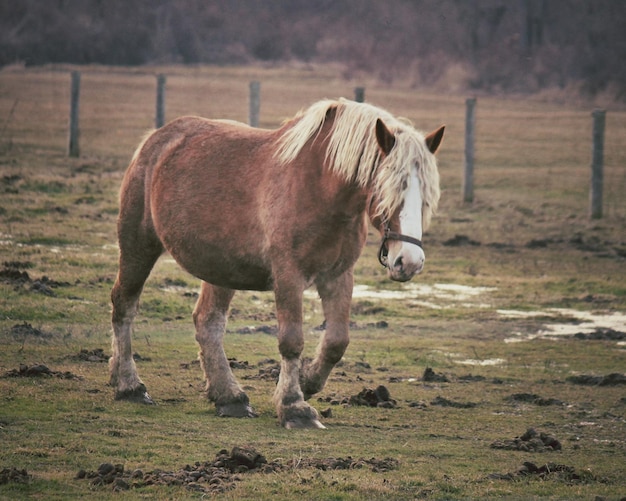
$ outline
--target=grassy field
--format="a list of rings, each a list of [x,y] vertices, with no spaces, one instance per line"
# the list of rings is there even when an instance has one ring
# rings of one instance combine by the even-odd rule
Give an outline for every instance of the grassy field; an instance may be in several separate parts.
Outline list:
[[[225,499],[595,499],[619,499],[626,495],[626,396],[623,376],[626,364],[626,112],[608,110],[605,143],[604,218],[588,219],[589,166],[591,155],[591,109],[530,99],[478,97],[475,202],[465,206],[461,201],[465,97],[344,79],[335,68],[152,68],[130,69],[82,67],[80,159],[66,157],[70,78],[67,67],[0,71],[0,499],[109,499],[114,488],[119,499],[197,499],[212,495]],[[191,319],[198,283],[166,256],[160,260],[146,286],[133,338],[139,372],[159,406],[146,407],[114,401],[105,360],[110,353],[110,290],[118,265],[115,231],[118,186],[135,146],[154,121],[155,76],[159,71],[167,74],[166,119],[188,114],[247,121],[248,81],[261,81],[261,126],[273,128],[312,102],[323,97],[354,96],[354,86],[366,85],[366,100],[412,120],[423,131],[448,124],[440,161],[443,193],[439,213],[425,237],[426,270],[409,284],[390,283],[376,260],[377,238],[372,232],[357,267],[351,345],[315,405],[321,411],[331,410],[323,431],[287,431],[278,427],[270,397],[275,383],[267,374],[277,354],[272,294],[239,293],[233,303],[226,348],[260,418],[252,420],[219,419],[205,398]],[[181,471],[192,469],[235,447],[254,448],[271,466],[188,484]],[[306,355],[312,355],[323,317],[313,293],[305,302]],[[351,396],[385,385],[396,404],[394,408],[348,405]],[[121,481],[100,485],[102,478],[76,478],[79,471],[94,472],[104,463],[124,465],[127,490]],[[557,440],[560,447],[522,437],[529,428]],[[158,485],[142,485],[155,476],[164,481]]]

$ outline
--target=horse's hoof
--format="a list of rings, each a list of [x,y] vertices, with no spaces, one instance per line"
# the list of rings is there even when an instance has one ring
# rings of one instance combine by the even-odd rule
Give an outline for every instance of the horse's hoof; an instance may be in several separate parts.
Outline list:
[[[320,422],[318,414],[316,410],[304,401],[299,401],[278,410],[279,418],[281,425],[287,429],[325,429],[326,427]]]
[[[224,404],[220,405],[216,405],[216,412],[219,417],[251,418],[255,418],[259,416],[248,403],[239,402],[235,402],[233,403]]]
[[[147,392],[145,387],[140,387],[135,389],[122,391],[116,391],[115,400],[122,400],[135,403],[139,403],[149,405],[156,405],[155,401],[152,398]]]

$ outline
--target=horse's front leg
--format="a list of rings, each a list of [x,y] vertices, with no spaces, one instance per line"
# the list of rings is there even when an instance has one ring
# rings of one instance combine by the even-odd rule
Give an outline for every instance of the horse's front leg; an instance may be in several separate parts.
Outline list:
[[[295,286],[278,282],[275,286],[276,306],[279,328],[278,339],[281,356],[281,369],[278,383],[274,395],[274,399],[280,424],[287,429],[298,428],[326,428],[321,424],[317,411],[306,402],[300,386],[300,358],[304,345],[304,341],[302,329],[302,306],[303,288],[297,285]]]
[[[250,406],[248,397],[236,381],[231,369],[223,347],[223,338],[226,325],[228,308],[234,294],[233,290],[216,287],[203,281],[200,295],[193,313],[194,322],[196,327],[196,339],[200,347],[199,357],[207,382],[207,388],[208,398],[215,402],[217,415],[227,417],[256,417],[257,415]]]
[[[325,318],[325,332],[318,346],[316,355],[313,361],[302,369],[301,380],[301,386],[306,399],[322,390],[332,369],[341,359],[349,343],[349,322],[353,283],[353,277],[352,270],[332,279],[321,277],[316,282],[318,292],[321,299]]]

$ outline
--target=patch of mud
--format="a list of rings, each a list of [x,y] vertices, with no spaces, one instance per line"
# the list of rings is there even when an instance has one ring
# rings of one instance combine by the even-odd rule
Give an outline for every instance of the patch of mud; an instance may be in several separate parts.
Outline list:
[[[576,339],[587,340],[619,341],[626,340],[626,332],[617,331],[611,328],[598,327],[594,331],[589,333],[581,332],[576,333],[572,337]]]
[[[46,332],[32,326],[31,324],[25,321],[21,324],[16,324],[10,329],[9,333],[17,340],[23,340],[28,337],[31,337],[41,339],[50,339],[53,337],[53,333]]]
[[[514,481],[523,478],[534,477],[541,480],[554,480],[569,483],[585,483],[598,481],[591,472],[587,470],[581,473],[576,471],[575,467],[553,463],[549,463],[539,466],[531,462],[525,462],[517,471],[503,474],[497,473],[490,474],[488,477],[490,479]]]
[[[344,397],[340,396],[335,393],[329,395],[324,397],[318,397],[317,401],[321,403],[329,403],[332,405],[349,405],[351,397]]]
[[[400,463],[393,458],[377,459],[329,458],[325,459],[307,458],[297,458],[284,463],[279,460],[269,461],[252,447],[234,447],[230,453],[225,449],[221,450],[213,461],[197,462],[193,465],[187,465],[176,471],[157,470],[145,472],[139,469],[128,470],[121,464],[103,463],[94,471],[80,470],[76,476],[76,480],[89,480],[92,487],[111,486],[112,490],[119,491],[145,487],[150,485],[183,486],[192,492],[218,494],[234,489],[245,473],[272,473],[302,469],[339,470],[369,468],[374,472],[384,472],[397,469]]]
[[[26,283],[30,282],[30,278],[29,274],[25,271],[20,271],[19,269],[11,267],[4,267],[0,272],[0,282],[16,286],[20,286]]]
[[[23,377],[27,378],[32,377],[54,377],[62,379],[82,380],[82,377],[74,374],[68,371],[65,372],[53,371],[45,365],[41,364],[36,364],[31,366],[20,364],[19,368],[7,371],[0,377],[5,378],[18,378]]]
[[[276,335],[278,332],[278,325],[261,325],[259,326],[247,326],[237,329],[235,332],[239,334],[249,334],[262,333],[272,335]]]
[[[480,246],[481,243],[472,239],[465,235],[458,234],[453,237],[443,242],[443,246],[459,247],[464,246]]]
[[[526,248],[531,249],[547,248],[549,244],[555,243],[554,242],[554,240],[550,239],[532,239],[532,240],[526,243],[525,246]]]
[[[71,285],[66,282],[60,282],[53,280],[46,276],[36,279],[32,279],[27,271],[20,271],[28,264],[30,268],[30,263],[25,263],[17,261],[4,262],[5,267],[0,272],[0,282],[12,285],[16,290],[29,285],[29,290],[45,294],[52,297],[55,294],[53,290],[59,287],[65,287]]]
[[[477,404],[473,402],[459,402],[450,400],[440,396],[438,396],[429,404],[432,406],[438,406],[465,409],[473,408],[477,406]]]
[[[451,382],[446,375],[441,373],[436,373],[431,367],[427,367],[424,372],[422,378],[423,382]]]
[[[257,374],[251,375],[252,374],[247,374],[241,377],[241,379],[246,380],[258,380],[273,381],[277,382],[280,374],[280,362],[273,359],[266,359],[259,362],[258,366],[259,366]]]
[[[397,401],[391,398],[389,390],[385,386],[381,385],[374,389],[364,388],[360,393],[349,398],[349,405],[385,408],[397,408]]]
[[[30,286],[30,290],[37,292],[42,293],[49,296],[54,296],[55,294],[54,289],[61,287],[66,287],[71,285],[67,282],[60,282],[50,279],[46,276],[43,276],[39,279],[33,280]]]
[[[459,376],[458,380],[460,381],[467,382],[482,382],[487,381],[487,378],[483,376],[479,375],[466,374],[468,375]]]
[[[569,240],[570,245],[580,251],[596,253],[598,257],[615,258],[622,258],[626,257],[626,251],[623,245],[615,242],[600,240],[597,236],[593,236],[585,238],[579,234]]]
[[[610,258],[616,258],[620,259],[626,257],[626,252],[622,244],[609,241],[602,241],[597,236],[593,236],[585,238],[580,233],[570,239],[566,240],[562,238],[552,238],[532,239],[523,246],[529,249],[539,249],[552,248],[558,245],[564,245],[575,249],[582,252],[590,252],[596,254],[597,257]]]
[[[524,434],[511,440],[498,440],[489,445],[494,449],[498,449],[513,450],[527,452],[537,452],[541,453],[551,451],[556,451],[562,449],[561,443],[553,436],[543,432],[538,432],[533,428],[529,428]]]
[[[618,373],[612,373],[605,376],[581,375],[571,376],[566,378],[566,381],[574,384],[590,386],[611,386],[626,385],[626,375]]]
[[[121,491],[140,488],[153,485],[176,486],[184,486],[191,491],[215,494],[223,493],[234,488],[236,482],[242,479],[234,472],[245,471],[254,471],[257,467],[249,462],[252,455],[247,453],[239,466],[238,462],[239,454],[236,447],[230,455],[226,450],[221,451],[213,462],[196,462],[193,466],[187,465],[177,471],[169,471],[157,470],[145,472],[140,469],[128,470],[121,464],[103,463],[94,471],[80,470],[76,476],[77,480],[85,479],[90,481],[90,485],[94,488],[105,486],[111,486],[112,491]],[[259,466],[267,464],[266,459],[259,455],[257,461]]]
[[[134,353],[133,354],[133,360],[136,362],[151,362],[152,360],[152,358],[151,357],[143,356],[136,352]]]
[[[0,485],[11,483],[28,484],[32,480],[32,476],[28,474],[27,469],[15,469],[17,468],[3,468],[0,472]]]
[[[235,358],[230,358],[228,360],[229,362],[229,366],[233,369],[250,369],[251,367],[248,361],[240,361]]]
[[[75,355],[70,357],[70,359],[77,361],[99,363],[105,363],[109,361],[110,355],[106,354],[103,349],[97,348],[92,350],[81,349],[79,353]]]
[[[392,398],[388,389],[384,385],[379,385],[376,389],[365,388],[356,395],[348,396],[340,396],[334,393],[324,397],[318,397],[317,401],[321,403],[328,403],[332,405],[357,406],[362,406],[376,408],[394,408],[398,407],[398,402]]]
[[[543,398],[536,394],[530,393],[516,393],[504,398],[505,401],[514,402],[529,403],[540,406],[564,406],[568,404],[558,399],[554,398]]]

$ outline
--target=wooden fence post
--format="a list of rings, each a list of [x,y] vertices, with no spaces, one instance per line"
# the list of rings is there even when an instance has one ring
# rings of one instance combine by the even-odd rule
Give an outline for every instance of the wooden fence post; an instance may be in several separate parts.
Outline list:
[[[249,85],[249,125],[253,127],[259,127],[260,105],[260,82],[256,81],[251,81]]]
[[[606,111],[601,109],[597,109],[592,112],[593,122],[592,141],[593,139],[591,171],[590,202],[590,218],[595,219],[602,218],[603,194],[603,163],[604,141],[605,121]]]
[[[156,109],[155,122],[156,128],[160,128],[164,125],[165,115],[165,92],[166,76],[160,73],[157,77]]]
[[[476,98],[467,98],[466,103],[465,140],[464,161],[463,198],[463,201],[467,203],[473,202],[474,194],[473,186],[474,168],[474,154],[475,132],[475,112]]]
[[[71,76],[70,110],[69,136],[68,145],[68,155],[71,157],[79,157],[80,153],[79,142],[79,111],[80,89],[80,85],[81,73],[77,71],[72,71]]]
[[[365,100],[365,88],[363,87],[356,87],[354,90],[355,94],[355,98],[354,100],[359,103],[363,103]]]

